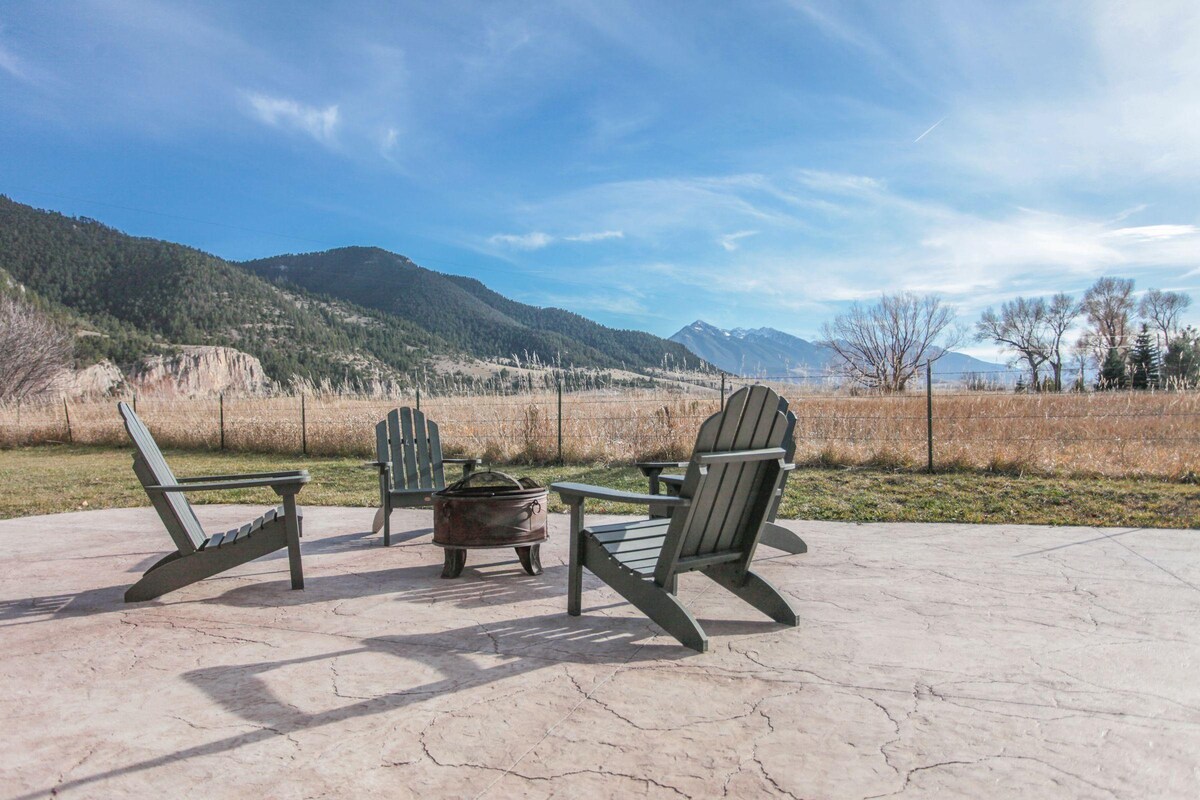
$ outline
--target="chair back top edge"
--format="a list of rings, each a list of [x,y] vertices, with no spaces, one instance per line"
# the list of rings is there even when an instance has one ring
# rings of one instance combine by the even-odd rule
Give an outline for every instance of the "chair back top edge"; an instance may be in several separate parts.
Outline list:
[[[143,486],[176,484],[176,479],[149,429],[126,402],[118,402],[118,410],[122,417],[127,431],[137,451],[134,460],[134,470]],[[180,552],[185,553],[193,552],[201,547],[207,538],[191,505],[182,493],[148,492],[148,496]]]
[[[388,476],[389,490],[439,490],[445,488],[444,467],[439,426],[419,410],[408,407],[392,409],[376,426],[376,445],[378,461],[389,464]]]

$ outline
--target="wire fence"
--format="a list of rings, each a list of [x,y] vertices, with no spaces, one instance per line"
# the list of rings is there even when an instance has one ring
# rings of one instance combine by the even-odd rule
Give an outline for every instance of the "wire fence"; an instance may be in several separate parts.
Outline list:
[[[129,397],[164,447],[320,455],[373,456],[375,424],[394,406],[418,406],[439,425],[447,455],[473,455],[495,463],[626,463],[638,460],[675,460],[688,458],[699,423],[720,408],[726,396],[747,382],[726,377],[684,388],[565,391],[555,388],[505,395],[400,394],[388,397],[335,395],[218,396],[209,398]],[[1196,445],[1200,440],[1200,391],[1176,391],[1033,393],[967,391],[930,382],[906,393],[886,395],[813,392],[804,385],[765,380],[785,397],[796,416],[797,462],[803,465],[879,466],[912,469],[970,468],[1012,472],[1138,476],[1193,480],[1200,469]],[[63,400],[0,407],[0,447],[53,443],[126,444],[126,436],[112,400]]]

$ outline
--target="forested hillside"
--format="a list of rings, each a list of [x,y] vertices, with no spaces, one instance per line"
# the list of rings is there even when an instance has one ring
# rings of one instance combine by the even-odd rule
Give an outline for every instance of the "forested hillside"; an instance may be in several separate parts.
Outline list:
[[[418,368],[431,353],[452,350],[450,344],[409,322],[375,311],[301,292],[289,292],[219,258],[182,245],[130,236],[93,220],[37,210],[0,196],[0,269],[33,292],[53,314],[100,335],[80,335],[75,355],[82,366],[104,357],[122,363],[181,344],[230,345],[259,358],[270,378],[283,382],[295,376],[338,383],[395,377]]]
[[[402,317],[480,358],[536,357],[543,362],[586,367],[645,369],[661,367],[665,360],[676,367],[701,365],[697,358],[680,345],[643,332],[612,329],[562,309],[537,307],[510,300],[471,278],[441,274],[418,266],[408,258],[377,248],[349,247],[318,253],[280,256],[243,263],[248,270],[279,283],[337,297]]]

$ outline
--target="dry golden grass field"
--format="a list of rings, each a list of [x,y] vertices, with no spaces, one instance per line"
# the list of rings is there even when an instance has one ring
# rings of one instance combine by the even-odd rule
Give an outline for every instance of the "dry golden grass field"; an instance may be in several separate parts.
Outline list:
[[[934,464],[940,469],[967,469],[1011,473],[1144,477],[1192,481],[1200,468],[1195,446],[1200,438],[1200,392],[1126,392],[1039,394],[935,392],[933,399]],[[412,396],[391,398],[312,395],[209,399],[138,398],[137,409],[164,447],[218,450],[222,439],[222,405],[225,449],[244,452],[299,453],[306,447],[311,455],[364,456],[373,454],[375,424],[391,407],[414,404]],[[562,457],[566,463],[629,463],[638,459],[686,459],[699,422],[719,408],[719,394],[709,391],[630,390],[566,393],[562,402]],[[926,397],[920,392],[899,396],[855,396],[807,393],[787,384],[777,386],[797,415],[797,462],[803,465],[858,465],[920,469],[926,461]],[[421,398],[422,410],[439,424],[447,453],[471,453],[495,463],[545,463],[558,459],[559,400],[553,391],[518,394]],[[0,407],[0,447],[71,441],[76,444],[123,444],[127,441],[112,399]]]

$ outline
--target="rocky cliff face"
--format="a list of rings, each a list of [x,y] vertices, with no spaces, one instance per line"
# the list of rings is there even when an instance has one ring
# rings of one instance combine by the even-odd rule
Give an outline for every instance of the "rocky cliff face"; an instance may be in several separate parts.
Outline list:
[[[122,393],[127,385],[125,376],[117,366],[108,360],[103,360],[86,368],[67,373],[60,382],[62,387],[57,390],[71,396],[108,396]]]
[[[209,346],[182,346],[178,355],[147,357],[133,367],[129,375],[129,381],[139,392],[148,394],[184,396],[210,395],[222,392],[237,392],[258,393],[267,389],[270,382],[257,358],[233,348]]]

